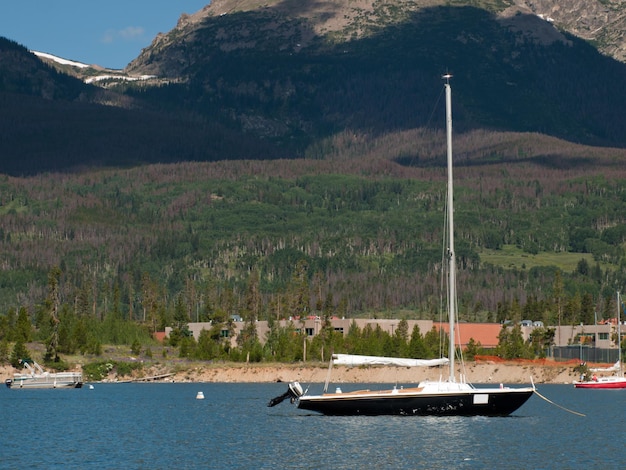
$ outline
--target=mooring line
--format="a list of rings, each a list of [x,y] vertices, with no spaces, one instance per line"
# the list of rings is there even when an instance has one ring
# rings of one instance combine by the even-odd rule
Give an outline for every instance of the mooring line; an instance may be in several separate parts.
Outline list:
[[[551,404],[563,410],[582,417],[586,417],[586,415],[566,408],[552,401],[551,400],[544,396],[535,389],[535,392],[538,396],[546,401]]]

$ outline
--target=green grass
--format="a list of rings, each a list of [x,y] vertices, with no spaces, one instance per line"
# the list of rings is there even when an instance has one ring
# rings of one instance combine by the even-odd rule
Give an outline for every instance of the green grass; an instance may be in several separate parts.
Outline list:
[[[566,253],[544,252],[535,255],[527,253],[513,245],[505,245],[499,250],[485,250],[480,253],[480,258],[482,263],[487,263],[507,269],[530,269],[534,267],[538,267],[555,266],[564,272],[572,272],[576,270],[578,262],[582,259],[586,259],[590,266],[596,264],[592,254],[584,253]],[[603,269],[609,268],[609,265],[601,264]]]

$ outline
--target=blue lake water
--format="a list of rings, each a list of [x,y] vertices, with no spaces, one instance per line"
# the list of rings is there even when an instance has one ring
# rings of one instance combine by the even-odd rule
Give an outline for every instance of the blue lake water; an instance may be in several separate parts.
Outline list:
[[[328,417],[300,411],[287,401],[273,408],[266,408],[268,400],[285,392],[287,384],[142,384],[94,384],[94,389],[56,390],[0,390],[0,468],[190,469],[195,468],[234,469],[377,469],[381,468],[420,469],[486,469],[493,468],[532,469],[624,468],[626,390],[578,390],[569,385],[538,385],[540,393],[563,407],[586,414],[577,416],[534,396],[514,414],[506,418],[462,417]],[[198,391],[204,392],[205,400],[195,400]]]

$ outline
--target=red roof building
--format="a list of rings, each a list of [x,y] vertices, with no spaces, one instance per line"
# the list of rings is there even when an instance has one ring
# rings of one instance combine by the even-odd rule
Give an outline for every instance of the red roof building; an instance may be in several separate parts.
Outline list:
[[[455,344],[459,345],[464,349],[472,338],[477,343],[479,342],[483,348],[495,348],[498,344],[498,339],[502,326],[496,323],[458,323],[455,333]],[[435,323],[436,328],[442,327],[445,332],[449,335],[449,324],[445,323],[441,324]]]

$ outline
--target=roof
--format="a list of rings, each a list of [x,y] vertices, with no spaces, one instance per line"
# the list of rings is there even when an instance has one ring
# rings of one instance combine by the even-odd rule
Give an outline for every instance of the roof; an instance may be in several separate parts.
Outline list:
[[[458,344],[460,339],[460,345],[464,346],[468,344],[470,339],[473,338],[475,342],[480,342],[482,347],[490,348],[498,346],[498,339],[502,326],[497,323],[458,323],[455,335],[457,337],[456,342]],[[449,334],[449,323],[440,324],[444,331]],[[435,328],[439,325],[435,324]]]
[[[162,342],[165,340],[166,336],[166,332],[164,331],[158,331],[153,333],[153,336],[156,341]]]

